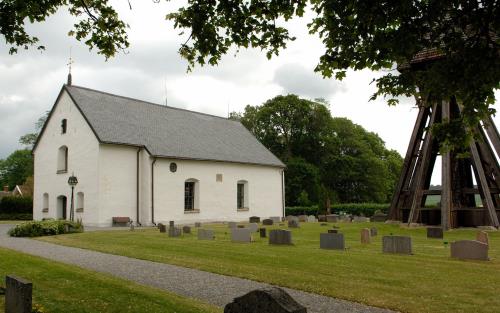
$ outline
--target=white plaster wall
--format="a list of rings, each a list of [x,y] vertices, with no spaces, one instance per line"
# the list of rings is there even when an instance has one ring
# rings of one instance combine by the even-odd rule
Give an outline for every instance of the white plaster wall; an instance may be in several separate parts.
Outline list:
[[[99,226],[112,226],[112,217],[122,216],[129,217],[135,222],[136,220],[136,190],[137,176],[136,172],[137,152],[138,148],[129,146],[101,144],[99,150],[99,184],[100,188],[99,201],[100,210],[99,213]]]
[[[98,224],[98,158],[99,144],[91,129],[67,93],[63,92],[59,100],[55,105],[54,110],[42,136],[34,152],[34,201],[33,214],[35,221],[44,218],[56,218],[57,198],[61,194],[67,197],[67,215],[68,219],[71,201],[71,190],[67,183],[68,177],[74,172],[79,182],[75,189],[75,202],[77,192],[83,192],[85,200],[84,213],[75,213],[75,218],[82,218],[85,224]],[[68,147],[68,172],[63,174],[57,174],[57,164],[58,148],[64,145]],[[48,213],[42,213],[44,192],[49,194],[49,209]],[[61,134],[61,122],[63,118],[67,119],[67,130],[66,134]]]
[[[186,223],[198,221],[248,221],[249,216],[259,216],[263,218],[274,216],[282,216],[282,169],[274,167],[218,162],[186,160],[180,160],[158,159],[154,167],[155,187],[155,196],[154,200],[155,208],[155,222],[165,222],[173,220],[179,223]],[[197,179],[199,183],[199,213],[184,213],[184,182],[191,178]],[[249,211],[237,212],[237,184],[238,180],[247,180],[249,185]],[[177,172],[173,173],[168,169],[171,162],[177,163]],[[216,182],[216,174],[223,174],[223,182]]]

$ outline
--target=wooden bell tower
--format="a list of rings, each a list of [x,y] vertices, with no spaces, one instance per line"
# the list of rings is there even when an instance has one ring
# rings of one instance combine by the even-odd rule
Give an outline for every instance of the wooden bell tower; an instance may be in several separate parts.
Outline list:
[[[482,121],[474,129],[477,139],[469,144],[467,157],[461,157],[452,151],[441,155],[442,168],[441,189],[429,189],[433,170],[439,151],[439,145],[437,141],[428,130],[436,123],[446,120],[451,120],[460,116],[461,108],[454,97],[447,99],[434,99],[430,96],[418,103],[419,111],[404,161],[403,168],[391,204],[389,218],[407,223],[419,223],[431,225],[441,225],[444,230],[460,227],[470,227],[488,225],[498,228],[500,213],[500,169],[497,156],[500,156],[500,136],[491,118]],[[426,63],[438,61],[441,56],[434,51],[427,50],[417,54],[410,64],[400,67],[400,70],[425,70]],[[440,201],[437,207],[425,207],[427,197],[432,195],[440,195]],[[473,176],[477,184],[474,185]]]

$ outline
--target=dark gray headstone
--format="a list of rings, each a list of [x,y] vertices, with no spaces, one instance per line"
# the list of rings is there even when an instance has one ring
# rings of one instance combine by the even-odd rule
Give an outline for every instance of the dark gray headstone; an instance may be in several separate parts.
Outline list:
[[[204,229],[198,229],[197,236],[199,241],[200,240],[214,240],[215,238],[215,234],[214,230]]]
[[[266,234],[266,228],[260,228],[259,230],[260,236],[261,238],[265,238],[267,237]]]
[[[257,216],[253,216],[249,218],[249,223],[260,223],[260,217]]]
[[[371,217],[371,221],[374,222],[384,222],[388,219],[388,215],[386,214],[378,213],[380,214],[376,214]]]
[[[182,229],[178,227],[169,227],[168,230],[168,236],[171,237],[180,237],[182,234]]]
[[[201,227],[201,223],[199,222],[195,222],[195,227],[197,228]]]
[[[5,307],[5,313],[32,313],[32,283],[22,278],[10,275],[6,277]]]
[[[191,232],[191,227],[189,226],[183,226],[182,231],[182,232],[186,234],[190,234]]]
[[[175,222],[173,221],[169,221],[169,227],[174,227],[175,226]]]
[[[166,225],[160,223],[159,225],[158,223],[158,226],[161,234],[162,233],[166,233],[167,230]]]
[[[325,222],[327,221],[326,216],[327,215],[318,215],[318,218],[319,222]]]
[[[383,253],[387,253],[408,254],[412,254],[412,242],[411,237],[403,236],[383,236],[382,240],[383,242]]]
[[[240,297],[235,298],[232,302],[226,305],[224,309],[224,313],[307,313],[307,309],[298,303],[287,293],[282,289],[275,287],[270,287],[254,290]]]
[[[335,214],[329,214],[331,215],[326,215],[326,221],[329,222],[338,222],[339,218],[339,216]]]
[[[321,233],[320,236],[320,248],[323,249],[330,249],[343,250],[345,249],[345,245],[344,234],[338,233]]]
[[[292,219],[293,220],[289,220],[288,223],[288,227],[291,228],[299,228],[300,226],[300,224],[298,220]]]
[[[370,230],[370,235],[373,237],[378,235],[378,231],[376,227],[371,227]]]
[[[252,240],[252,231],[248,228],[233,228],[231,231],[231,241],[234,242],[250,243]]]
[[[463,241],[451,242],[451,257],[459,259],[482,260],[486,261],[489,260],[488,255],[488,245],[482,242],[474,240],[461,240]]]
[[[269,244],[284,245],[291,245],[292,243],[292,235],[291,231],[285,230],[271,230],[269,234]]]
[[[442,239],[443,237],[443,229],[440,227],[427,227],[427,238],[433,238]]]
[[[274,221],[271,219],[264,219],[262,222],[263,225],[267,225],[269,226],[274,224]]]
[[[334,229],[330,229],[329,228],[328,233],[338,233],[338,230]]]

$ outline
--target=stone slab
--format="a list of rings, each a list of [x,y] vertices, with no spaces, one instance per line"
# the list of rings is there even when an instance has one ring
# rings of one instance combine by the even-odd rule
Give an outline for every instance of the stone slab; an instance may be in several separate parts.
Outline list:
[[[202,226],[203,225],[199,222],[195,222],[195,228],[198,228]]]
[[[378,235],[378,231],[376,227],[371,227],[370,229],[370,233],[371,237],[377,236]]]
[[[175,226],[175,222],[173,221],[169,221],[169,227],[174,227]]]
[[[487,232],[483,231],[478,231],[476,235],[476,240],[483,243],[487,245],[489,245],[489,236]]]
[[[32,283],[22,278],[11,275],[7,275],[6,278],[5,303],[5,313],[32,313]]]
[[[475,240],[464,240],[451,243],[451,257],[454,258],[468,260],[480,260],[487,261],[489,260],[488,253],[488,245],[482,242]]]
[[[326,219],[326,215],[318,215],[318,218],[319,222],[324,222],[328,221]]]
[[[265,238],[267,237],[266,232],[266,228],[260,228],[259,230],[260,238]]]
[[[288,227],[291,228],[299,228],[300,226],[300,224],[298,220],[289,220],[288,223]]]
[[[382,249],[383,253],[409,254],[412,254],[412,241],[411,237],[403,236],[382,236]]]
[[[336,233],[334,234],[338,233],[338,230],[336,229],[330,229],[329,228],[328,233]]]
[[[159,225],[158,223],[158,227],[160,231],[160,233],[166,233],[167,230],[166,225],[160,223]]]
[[[260,217],[257,216],[253,216],[249,218],[249,223],[260,223]]]
[[[287,293],[283,289],[276,287],[268,287],[251,291],[240,297],[235,298],[232,302],[227,304],[224,309],[224,313],[307,313],[307,309],[298,303]]]
[[[307,217],[307,222],[312,222],[310,223],[318,222],[317,218],[315,216],[311,215]]]
[[[280,223],[282,221],[281,217],[277,216],[272,216],[268,219],[270,219],[275,223]]]
[[[174,226],[175,227],[169,227],[168,230],[168,236],[171,237],[180,237],[182,234],[182,229]]]
[[[264,219],[262,222],[263,225],[269,226],[274,224],[274,221],[271,219]]]
[[[345,243],[344,234],[338,233],[332,233],[328,232],[330,233],[321,233],[320,236],[320,249],[344,250],[345,248]]]
[[[247,228],[233,228],[231,231],[231,240],[232,242],[249,243],[252,241],[252,233],[251,229]]]
[[[443,229],[440,227],[427,227],[427,231],[426,229],[427,234],[427,238],[430,238],[443,239]]]
[[[339,221],[339,216],[336,214],[329,214],[331,215],[326,215],[326,222],[332,222],[334,223]]]
[[[214,230],[208,229],[198,229],[197,234],[198,240],[214,240],[215,238],[215,234]]]
[[[254,233],[254,232],[258,232],[259,226],[257,223],[250,223],[248,226],[248,227],[250,230],[250,231]]]
[[[182,231],[184,234],[190,234],[191,232],[191,227],[189,226],[183,226]]]
[[[374,222],[384,222],[388,219],[388,215],[386,214],[376,214],[371,217],[371,221]]]
[[[361,243],[364,244],[370,244],[371,240],[371,234],[370,229],[366,228],[365,228],[361,230]]]
[[[237,223],[235,222],[228,222],[228,228],[233,229],[233,228],[237,228]]]
[[[370,218],[361,216],[355,216],[352,218],[352,222],[370,222]]]
[[[292,235],[291,231],[287,230],[275,229],[276,230],[271,230],[269,234],[269,244],[284,245],[291,245],[292,243]]]
[[[308,216],[306,215],[300,215],[298,216],[299,222],[307,222],[308,220]]]

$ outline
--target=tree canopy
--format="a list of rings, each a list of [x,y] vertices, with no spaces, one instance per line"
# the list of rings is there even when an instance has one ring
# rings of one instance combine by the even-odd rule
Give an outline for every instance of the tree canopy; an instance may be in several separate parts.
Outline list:
[[[296,0],[292,1],[272,0],[241,1],[237,0],[213,1],[191,0],[175,12],[167,14],[167,19],[174,21],[174,27],[189,35],[188,40],[179,49],[181,56],[188,60],[191,67],[197,64],[217,64],[223,55],[229,52],[231,47],[242,48],[254,47],[262,49],[271,58],[287,47],[287,43],[295,39],[288,30],[286,22],[293,18],[301,18],[308,9],[315,16],[307,26],[311,34],[318,36],[325,47],[316,68],[323,76],[341,79],[346,75],[348,69],[359,70],[363,69],[384,70],[386,74],[376,79],[378,90],[371,98],[388,97],[388,104],[397,104],[399,96],[414,96],[422,100],[430,95],[438,99],[446,99],[454,95],[463,106],[465,114],[460,119],[444,123],[439,130],[440,137],[457,139],[447,142],[452,146],[461,144],[470,137],[458,133],[472,128],[489,114],[493,114],[494,90],[499,88],[500,74],[499,41],[497,35],[500,31],[500,5],[498,0],[442,0],[438,1],[410,0],[391,1],[383,0],[366,1],[344,0]],[[42,22],[60,7],[66,6],[77,21],[69,34],[108,58],[129,46],[126,30],[128,25],[122,21],[108,0],[28,0],[24,1],[4,0],[0,2],[0,32],[5,38],[11,53],[17,52],[17,47],[35,46],[39,49],[44,49],[38,39],[25,32],[25,22]],[[423,70],[396,72],[396,66],[409,63],[416,54],[425,49],[435,49],[442,57],[439,62],[433,62]]]
[[[16,185],[21,185],[25,182],[28,177],[33,175],[33,160],[32,155],[30,150],[25,149],[21,150],[16,150],[4,160],[0,160],[0,186],[8,186],[13,189]]]
[[[259,106],[247,106],[242,114],[232,114],[232,118],[237,118],[269,149],[287,165],[285,183],[286,201],[287,205],[307,205],[311,203],[325,204],[327,198],[332,202],[386,202],[390,200],[402,165],[402,158],[396,151],[386,149],[383,141],[376,134],[369,132],[345,118],[332,118],[328,108],[324,103],[302,99],[295,95],[276,96]]]

